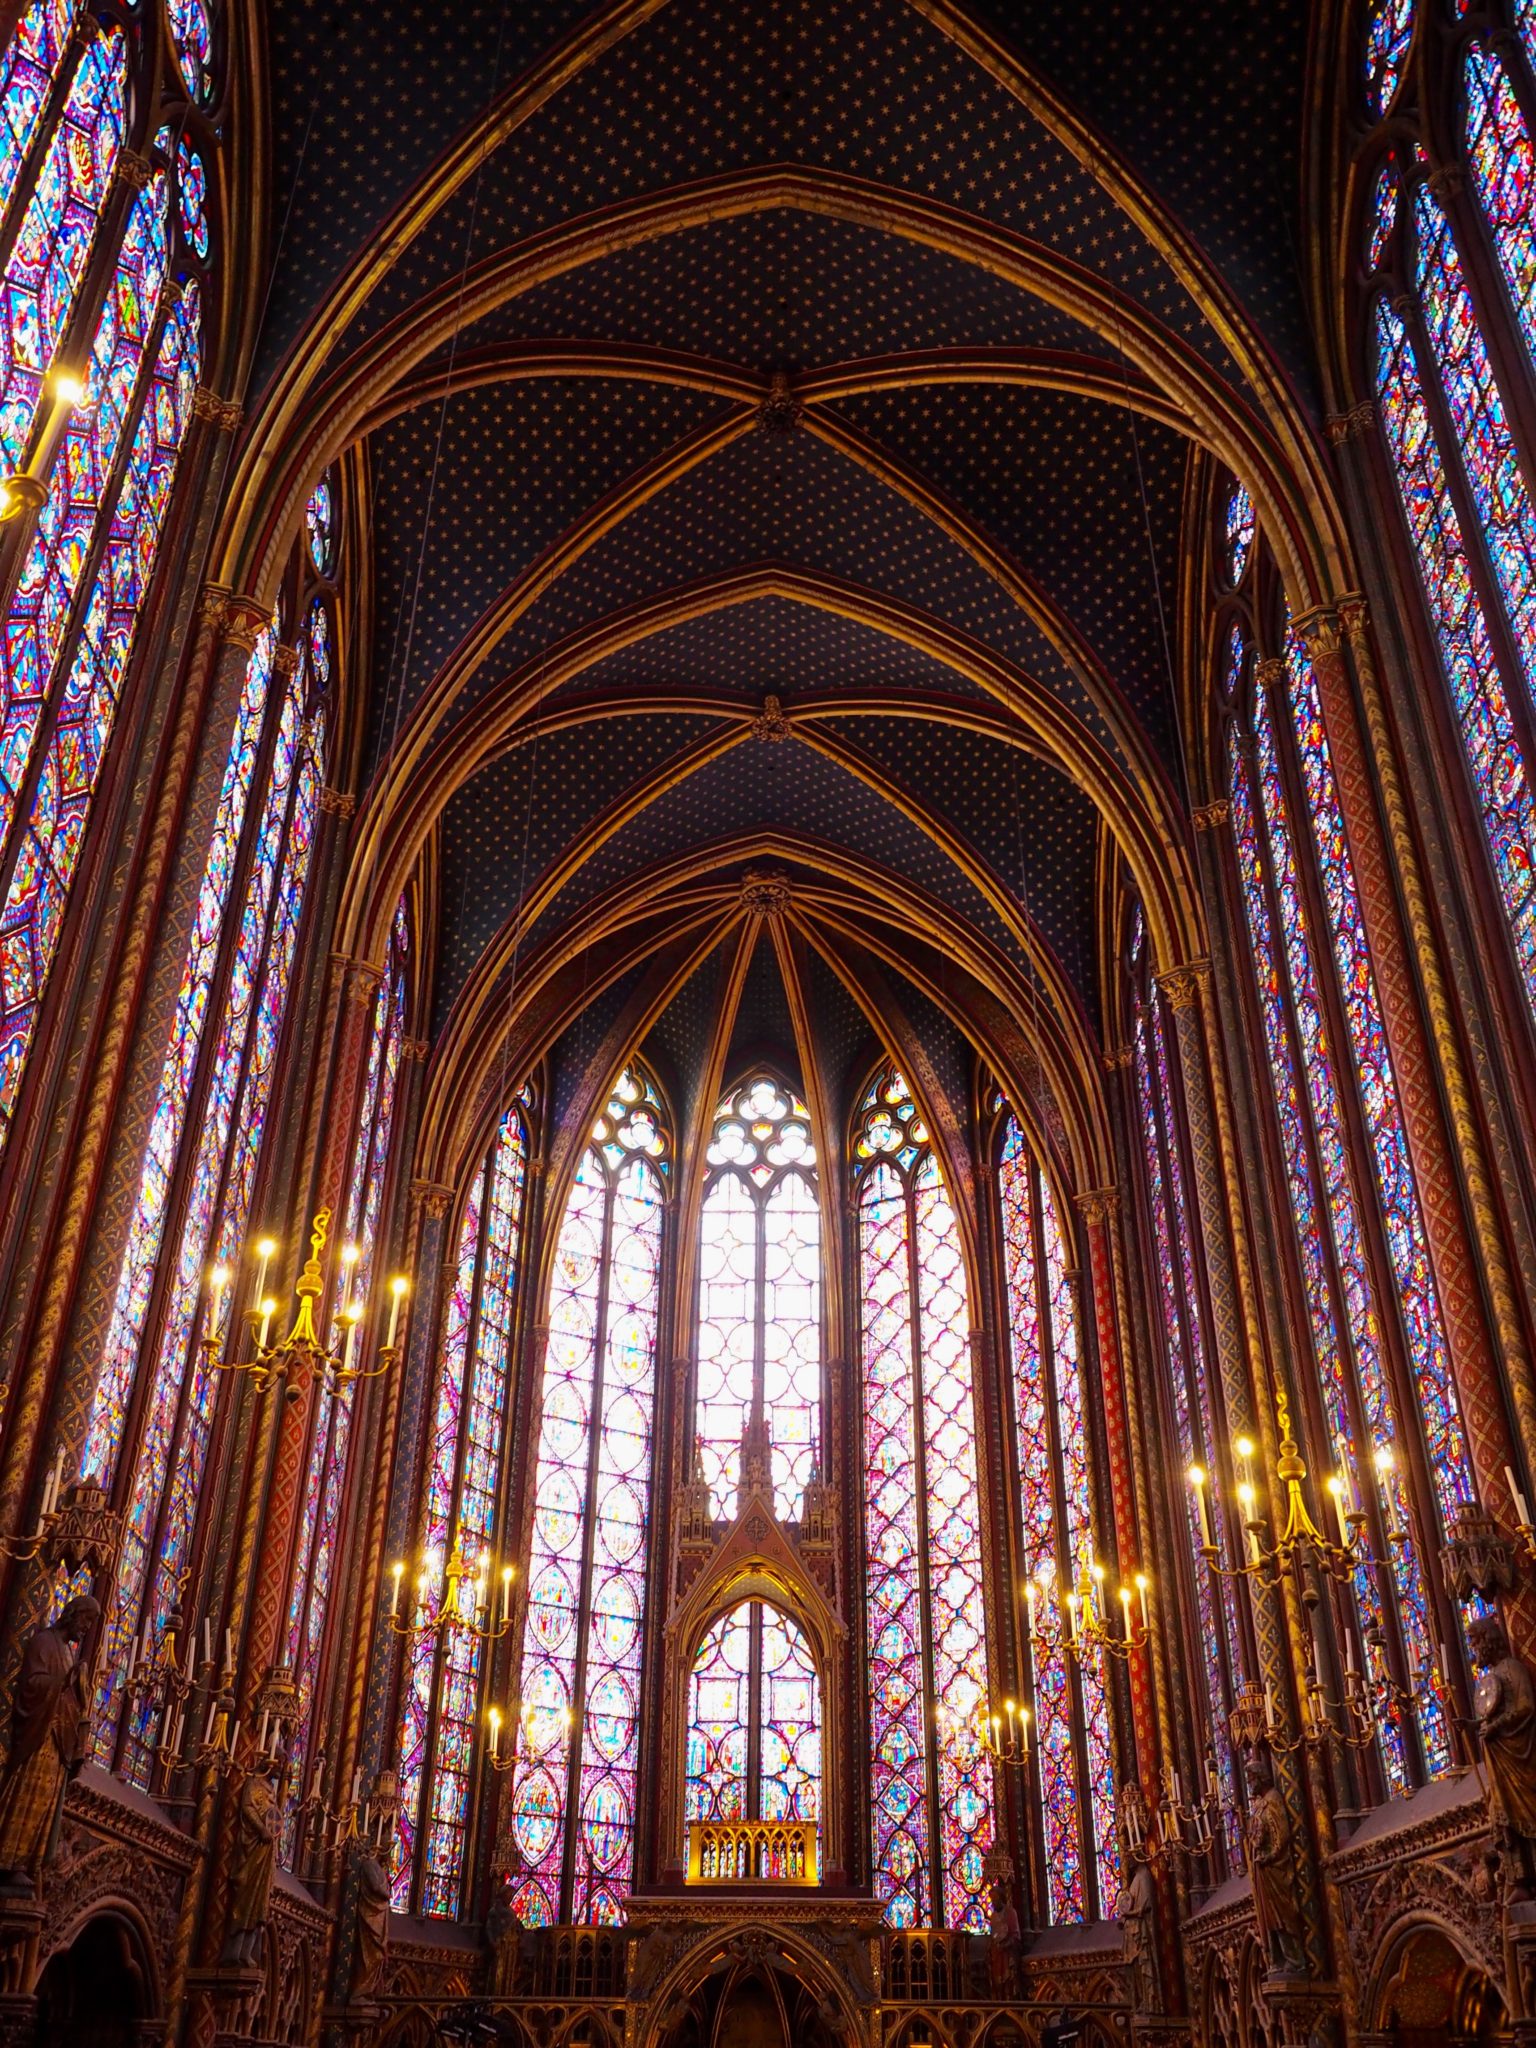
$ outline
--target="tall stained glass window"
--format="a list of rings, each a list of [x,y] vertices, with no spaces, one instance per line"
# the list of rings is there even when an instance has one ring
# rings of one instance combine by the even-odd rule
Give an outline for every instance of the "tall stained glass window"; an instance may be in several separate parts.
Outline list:
[[[1427,1682],[1439,1630],[1418,1523],[1409,1512],[1410,1470],[1423,1456],[1435,1491],[1442,1530],[1472,1491],[1466,1441],[1424,1223],[1315,680],[1300,635],[1287,631],[1284,658],[1252,674],[1240,624],[1233,627],[1227,686],[1233,707],[1227,768],[1236,877],[1254,970],[1258,1020],[1268,1059],[1279,1153],[1293,1224],[1295,1289],[1317,1372],[1302,1429],[1321,1441],[1310,1462],[1333,1470],[1350,1506],[1359,1503],[1380,1571],[1360,1571],[1336,1597],[1345,1653],[1364,1663],[1376,1707],[1379,1761],[1387,1789],[1400,1792],[1451,1761],[1450,1735],[1440,1701]]]
[[[1055,1923],[1106,1916],[1119,1889],[1112,1740],[1104,1669],[1092,1655],[1074,1659],[1065,1647],[1086,1602],[1105,1618],[1095,1547],[1075,1264],[1050,1183],[1030,1154],[1017,1119],[1009,1112],[1002,1122],[997,1168],[1021,1515],[1019,1532],[1032,1639],[1030,1652],[1049,1917]]]
[[[707,1156],[707,1176],[701,1215],[696,1440],[717,1517],[735,1512],[743,1428],[748,1423],[769,1428],[775,1507],[782,1520],[798,1519],[806,1483],[818,1461],[821,1431],[821,1245],[814,1153],[806,1104],[774,1079],[761,1075],[732,1092],[717,1112]]]
[[[130,62],[126,32],[112,24],[77,51],[70,82],[30,156],[41,150],[0,286],[0,459],[9,472],[31,463],[42,501],[21,535],[18,579],[0,648],[0,1145],[9,1133],[83,851],[96,789],[114,730],[202,367],[201,285],[211,255],[204,167],[196,148],[162,128],[149,150],[149,171],[114,247],[96,247],[106,196],[126,133]],[[19,32],[40,52],[54,39],[48,11],[33,7]],[[12,67],[23,62],[19,40],[6,55]]]
[[[436,1605],[453,1579],[458,1593],[443,1629],[413,1636],[404,1676],[399,1778],[400,1805],[394,1850],[393,1889],[397,1909],[452,1916],[459,1910],[472,1773],[485,1671],[484,1645],[475,1632],[479,1582],[492,1583],[492,1555],[509,1547],[499,1522],[512,1381],[514,1324],[522,1272],[522,1235],[528,1160],[527,1104],[522,1100],[508,1108],[462,1211],[456,1264],[431,1415],[421,1549],[425,1563],[418,1596]]]
[[[332,1355],[345,1353],[349,1322],[357,1321],[352,1346],[380,1341],[380,1233],[389,1169],[406,1018],[409,935],[408,907],[402,899],[393,924],[385,972],[373,1001],[358,1129],[339,1223],[340,1275],[330,1329]],[[307,1472],[301,1504],[287,1627],[286,1663],[299,1687],[300,1718],[290,1746],[289,1807],[299,1802],[307,1771],[318,1765],[316,1697],[343,1512],[358,1387],[320,1383],[313,1392]],[[284,1846],[291,1857],[297,1846],[291,1835]]]
[[[516,1749],[511,1792],[511,1826],[521,1872],[515,1898],[526,1923],[614,1924],[634,1874],[640,1690],[646,1607],[660,1270],[670,1145],[657,1094],[642,1072],[633,1065],[619,1076],[578,1166],[556,1242],[540,1396]]]
[[[714,1619],[695,1653],[689,1685],[685,1807],[687,1821],[817,1820],[820,1808],[821,1744],[820,1690],[815,1661],[805,1635],[793,1619],[761,1601],[747,1601]]]
[[[1528,482],[1536,449],[1519,446],[1520,403],[1511,406],[1510,378],[1522,379],[1529,394],[1536,350],[1536,159],[1513,71],[1523,71],[1527,96],[1536,88],[1529,51],[1472,37],[1458,50],[1459,121],[1468,174],[1459,190],[1442,192],[1423,151],[1394,141],[1376,176],[1363,236],[1370,279],[1365,341],[1381,429],[1451,706],[1528,999],[1536,1013],[1536,802],[1530,784],[1536,712],[1536,513]]]
[[[133,1637],[157,1643],[189,1558],[214,1419],[215,1381],[202,1346],[214,1334],[228,1343],[245,1302],[235,1263],[248,1234],[296,959],[322,786],[331,675],[326,596],[316,595],[305,612],[298,646],[280,660],[280,620],[260,632],[244,680],[150,1122],[140,1180],[81,1458],[81,1474],[97,1476],[125,1512],[124,1536],[102,1670],[96,1754],[141,1780],[148,1769],[150,1725],[144,1715],[123,1715],[120,1687]],[[233,1272],[219,1331],[210,1328],[208,1274],[217,1265]]]
[[[1182,1468],[1216,1476],[1225,1473],[1229,1433],[1224,1424],[1212,1358],[1191,1188],[1175,1094],[1173,1050],[1163,1014],[1151,987],[1145,928],[1137,906],[1128,954],[1132,986],[1133,1064],[1151,1243],[1151,1267],[1156,1287],[1165,1373]],[[1240,1788],[1229,1735],[1229,1714],[1246,1671],[1236,1587],[1227,1579],[1217,1593],[1202,1553],[1205,1537],[1194,1492],[1185,1493],[1184,1531],[1199,1622],[1201,1672],[1208,1709],[1202,1736],[1209,1766],[1215,1769],[1228,1855],[1241,1858]],[[1218,1483],[1208,1495],[1213,1537],[1229,1569],[1241,1562],[1227,1488]]]
[[[989,1918],[983,1863],[995,1837],[992,1770],[979,1742],[989,1701],[981,1524],[968,1293],[960,1231],[926,1127],[903,1076],[885,1067],[864,1096],[854,1134],[860,1264],[866,1511],[866,1615],[872,1749],[870,1786],[875,1888],[893,1927],[947,1926],[982,1932]]]

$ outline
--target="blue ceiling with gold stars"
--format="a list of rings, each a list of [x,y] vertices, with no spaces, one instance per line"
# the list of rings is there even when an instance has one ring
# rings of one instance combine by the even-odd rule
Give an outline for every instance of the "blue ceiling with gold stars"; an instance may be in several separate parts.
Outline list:
[[[731,1029],[734,1057],[765,1046],[799,1062],[781,959],[795,952],[824,1077],[847,1098],[878,1040],[849,962],[914,958],[880,970],[958,1115],[988,1016],[1054,1000],[1094,1066],[1105,1012],[1096,921],[1118,792],[1153,792],[1179,835],[1189,795],[1173,702],[1198,429],[1154,384],[1148,349],[1225,405],[1260,409],[1242,366],[1264,356],[1314,406],[1314,362],[1296,259],[1307,19],[1300,0],[1122,0],[1092,11],[997,0],[599,0],[376,0],[366,9],[275,0],[267,11],[272,250],[254,391],[367,385],[366,514],[347,541],[347,569],[367,595],[361,797],[420,817],[431,837],[436,969],[429,1030],[442,1042],[471,1005],[488,948],[554,958],[573,924],[635,895],[688,970],[657,1008],[643,961],[613,972],[592,944],[590,1005],[549,1052],[560,1104],[645,994],[649,1051],[691,1115],[736,939],[700,956],[682,940],[702,902],[728,920],[753,867],[790,878],[777,951],[762,930]],[[368,289],[332,299],[388,241]],[[478,754],[493,711],[524,707]]]

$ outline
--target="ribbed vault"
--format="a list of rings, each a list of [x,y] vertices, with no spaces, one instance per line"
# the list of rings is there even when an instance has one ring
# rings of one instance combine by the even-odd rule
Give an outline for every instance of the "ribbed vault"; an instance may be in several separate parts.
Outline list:
[[[1061,25],[940,0],[810,0],[728,17],[715,0],[611,0],[589,16],[563,4],[459,9],[445,48],[410,45],[411,10],[384,0],[364,47],[285,0],[275,8],[276,195],[287,223],[219,558],[228,585],[269,596],[307,491],[326,465],[351,450],[367,514],[368,600],[351,633],[359,804],[338,944],[378,958],[402,887],[425,876],[436,966],[423,1171],[454,1180],[511,1085],[553,1058],[558,1152],[619,1060],[642,1043],[695,1104],[745,1046],[776,1049],[829,1119],[845,1115],[850,1067],[877,1048],[900,1057],[958,1125],[975,1071],[997,1075],[1074,1182],[1113,1179],[1102,1118],[1107,908],[1122,874],[1141,896],[1159,965],[1203,954],[1179,713],[1180,599],[1204,464],[1223,463],[1248,484],[1299,609],[1352,583],[1306,400],[1289,377],[1300,322],[1285,220],[1211,198],[1188,94],[1222,66],[1259,160],[1291,170],[1301,39],[1270,7],[1229,8],[1176,67],[1141,20],[1111,63]],[[402,147],[362,185],[359,136],[344,103],[295,120],[290,79],[331,60],[353,86],[398,101]],[[1121,148],[1128,74],[1158,81],[1140,162]],[[1248,72],[1269,64],[1273,114]]]

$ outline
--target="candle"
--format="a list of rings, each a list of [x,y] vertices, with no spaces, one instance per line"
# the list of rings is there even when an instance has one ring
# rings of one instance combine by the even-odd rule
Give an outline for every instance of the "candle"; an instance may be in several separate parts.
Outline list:
[[[59,1507],[65,1465],[65,1450],[62,1443],[59,1448],[53,1470],[50,1503],[50,1513]]]
[[[403,1561],[396,1561],[392,1568],[392,1596],[390,1612],[391,1620],[398,1616],[399,1597],[402,1578],[405,1567]]]
[[[346,1333],[344,1343],[342,1366],[343,1373],[350,1373],[357,1334],[358,1320],[362,1311],[362,1302],[349,1304],[345,1313]]]
[[[1446,1647],[1443,1641],[1437,1645],[1439,1660],[1439,1675],[1442,1685],[1448,1685],[1450,1667]]]
[[[401,1306],[408,1288],[408,1283],[404,1275],[397,1275],[391,1285],[391,1303],[386,1348],[392,1350],[396,1347],[396,1343]]]
[[[1123,1633],[1124,1642],[1129,1645],[1131,1641],[1131,1592],[1128,1587],[1122,1586],[1119,1595],[1122,1607]]]
[[[1388,1537],[1395,1537],[1398,1533],[1394,1485],[1393,1484],[1394,1462],[1390,1447],[1384,1446],[1377,1449],[1374,1460],[1382,1495]]]
[[[502,1619],[504,1624],[510,1623],[511,1592],[513,1573],[513,1567],[507,1564],[502,1571]]]
[[[131,1685],[138,1661],[139,1644],[137,1637],[130,1637],[125,1677],[125,1685]]]
[[[1026,1580],[1027,1626],[1028,1637],[1032,1643],[1036,1635],[1035,1588],[1033,1580]]]
[[[258,1271],[255,1289],[255,1299],[259,1302],[263,1299],[265,1292],[265,1285],[271,1259],[277,1249],[275,1241],[267,1237],[257,1243]]]
[[[1068,1616],[1068,1647],[1076,1648],[1078,1631],[1076,1609],[1078,1597],[1075,1592],[1069,1592],[1066,1596],[1066,1604]]]
[[[211,1665],[213,1656],[212,1647],[212,1623],[210,1618],[205,1617],[202,1630],[203,1650],[203,1659],[206,1664]]]
[[[1021,1709],[1020,1719],[1021,1751],[1022,1757],[1027,1761],[1029,1750],[1029,1729],[1030,1711],[1027,1706]]]
[[[1238,1490],[1244,1525],[1251,1561],[1255,1564],[1262,1562],[1258,1528],[1256,1524],[1256,1497],[1252,1485],[1242,1484]]]
[[[363,1775],[362,1769],[358,1768],[355,1772],[351,1790],[351,1804],[355,1807],[359,1804],[360,1800]]]
[[[1266,1729],[1273,1730],[1275,1726],[1273,1691],[1271,1683],[1265,1683],[1265,1721]]]
[[[1219,1797],[1219,1787],[1214,1760],[1211,1755],[1207,1753],[1205,1764],[1206,1786],[1208,1795],[1213,1799]]]
[[[1235,1438],[1234,1449],[1238,1460],[1240,1480],[1245,1484],[1251,1484],[1251,1461],[1254,1455],[1255,1447],[1251,1439],[1244,1435]]]
[[[239,1743],[242,1721],[237,1717],[233,1725],[229,1740],[229,1750],[231,1757],[235,1755]]]
[[[1200,1465],[1191,1465],[1188,1476],[1197,1500],[1202,1549],[1208,1550],[1212,1548],[1209,1518],[1205,1492],[1206,1475]]]
[[[1523,1492],[1517,1484],[1512,1468],[1507,1464],[1504,1469],[1507,1484],[1520,1526],[1522,1530],[1529,1528],[1531,1524],[1528,1505]]]
[[[1346,1512],[1354,1511],[1357,1505],[1347,1445],[1342,1436],[1338,1442],[1339,1473]]]
[[[491,1756],[494,1763],[499,1757],[501,1715],[498,1709],[492,1705],[489,1715],[491,1726]]]
[[[1345,1629],[1346,1673],[1353,1676],[1357,1671],[1354,1632],[1352,1628]]]
[[[1350,1540],[1344,1497],[1344,1485],[1341,1478],[1335,1474],[1327,1481],[1327,1489],[1332,1497],[1335,1509],[1340,1547],[1348,1548]]]
[[[186,1648],[184,1674],[189,1681],[193,1678],[195,1666],[196,1638],[194,1629],[188,1628],[186,1635]]]
[[[227,1269],[221,1264],[213,1266],[210,1275],[209,1335],[217,1337],[222,1321],[223,1300],[228,1278]]]
[[[1172,1769],[1170,1775],[1175,1807],[1183,1807],[1181,1776],[1177,1769]]]
[[[261,1754],[266,1754],[270,1717],[270,1710],[264,1710],[262,1714],[257,1745],[258,1750]]]
[[[1141,1623],[1144,1631],[1150,1631],[1148,1600],[1149,1580],[1145,1573],[1137,1573],[1135,1581],[1139,1598]]]
[[[257,1347],[263,1349],[267,1347],[271,1321],[277,1306],[275,1299],[271,1297],[264,1297],[260,1302],[261,1320]]]

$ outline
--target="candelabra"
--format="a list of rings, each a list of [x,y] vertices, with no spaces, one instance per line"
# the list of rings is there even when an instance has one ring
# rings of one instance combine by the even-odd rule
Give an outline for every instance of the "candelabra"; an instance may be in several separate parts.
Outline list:
[[[994,1711],[983,1715],[980,1720],[979,1747],[995,1765],[1027,1770],[1030,1762],[1029,1725],[1032,1711],[1009,1698],[1004,1703],[1004,1713],[1001,1717]]]
[[[308,1836],[314,1850],[321,1854],[336,1853],[357,1842],[383,1856],[392,1841],[398,1802],[398,1780],[393,1770],[380,1770],[365,1795],[363,1769],[354,1771],[347,1798],[332,1809],[321,1791],[326,1764],[324,1748],[317,1750],[308,1791],[294,1809],[299,1836]]]
[[[1214,1846],[1215,1826],[1220,1814],[1220,1797],[1213,1756],[1208,1752],[1204,1763],[1205,1785],[1203,1795],[1186,1803],[1180,1774],[1173,1768],[1168,1774],[1164,1797],[1150,1806],[1138,1781],[1130,1780],[1124,1784],[1120,1800],[1120,1818],[1129,1850],[1153,1864],[1170,1855],[1188,1860],[1209,1856]],[[1185,1828],[1192,1830],[1193,1839],[1186,1839]]]
[[[202,1685],[207,1695],[201,1733],[190,1760],[195,1765],[227,1770],[233,1761],[239,1728],[229,1720],[233,1710],[233,1646],[230,1631],[225,1631],[222,1665],[215,1667],[212,1623],[204,1620],[201,1638],[202,1657],[199,1669],[197,1634],[185,1629],[179,1604],[168,1610],[156,1642],[152,1621],[146,1620],[142,1638],[130,1638],[124,1681],[125,1693],[140,1714],[156,1723],[153,1741],[146,1738],[159,1795],[163,1796],[181,1763],[188,1708],[194,1691]],[[186,1596],[186,1577],[178,1587],[178,1601]]]
[[[512,1627],[512,1589],[517,1567],[509,1562],[502,1567],[500,1613],[493,1619],[490,1602],[491,1552],[482,1551],[472,1576],[464,1555],[464,1530],[459,1528],[450,1553],[441,1594],[436,1597],[436,1551],[427,1549],[415,1578],[416,1599],[408,1615],[400,1615],[400,1594],[407,1566],[403,1560],[392,1565],[392,1599],[387,1621],[392,1633],[402,1637],[426,1637],[450,1627],[487,1644],[502,1639]],[[466,1585],[471,1589],[466,1602]]]
[[[1061,1604],[1067,1621],[1059,1639],[1061,1648],[1071,1656],[1105,1655],[1124,1660],[1143,1649],[1150,1638],[1149,1598],[1151,1581],[1144,1572],[1134,1576],[1135,1595],[1129,1585],[1119,1587],[1121,1626],[1118,1636],[1110,1626],[1105,1596],[1106,1572],[1103,1565],[1091,1560],[1078,1586],[1064,1592]],[[1052,1638],[1036,1625],[1039,1603],[1052,1612],[1055,1602],[1043,1574],[1037,1588],[1035,1580],[1026,1580],[1027,1640],[1037,1662],[1053,1653]],[[1138,1607],[1138,1618],[1133,1622],[1133,1603]]]
[[[485,1760],[493,1772],[503,1774],[516,1767],[520,1750],[527,1752],[534,1749],[531,1725],[536,1711],[531,1703],[524,1702],[519,1709],[515,1703],[511,1717],[504,1717],[500,1709],[491,1705],[487,1715],[490,1737]],[[521,1731],[521,1743],[514,1741],[510,1749],[503,1754],[501,1743],[502,1729],[506,1718],[511,1718]],[[549,1717],[562,1736],[568,1737],[575,1716],[568,1707]],[[540,1747],[538,1754],[549,1746],[547,1742]]]
[[[259,1394],[281,1379],[293,1399],[307,1379],[319,1376],[335,1392],[358,1380],[378,1376],[398,1362],[398,1320],[409,1283],[399,1275],[390,1284],[391,1307],[386,1338],[371,1368],[354,1364],[358,1330],[367,1306],[363,1294],[354,1289],[353,1278],[360,1255],[357,1246],[345,1245],[340,1254],[341,1273],[335,1319],[342,1335],[334,1350],[322,1342],[316,1327],[316,1308],[328,1291],[323,1259],[331,1216],[327,1208],[314,1216],[309,1255],[295,1284],[296,1308],[288,1334],[275,1344],[269,1342],[273,1320],[280,1308],[277,1300],[266,1293],[267,1274],[278,1247],[273,1239],[261,1239],[255,1247],[257,1273],[250,1306],[242,1317],[251,1340],[252,1355],[244,1360],[223,1357],[221,1327],[230,1274],[225,1266],[214,1266],[209,1277],[209,1309],[202,1347],[210,1364],[217,1369],[248,1373]]]
[[[37,1526],[29,1537],[0,1538],[0,1554],[19,1562],[30,1562],[40,1557],[52,1573],[62,1569],[72,1578],[84,1568],[95,1578],[109,1571],[116,1559],[122,1518],[109,1507],[107,1494],[93,1474],[66,1486],[63,1481],[66,1454],[62,1445],[45,1483]]]

